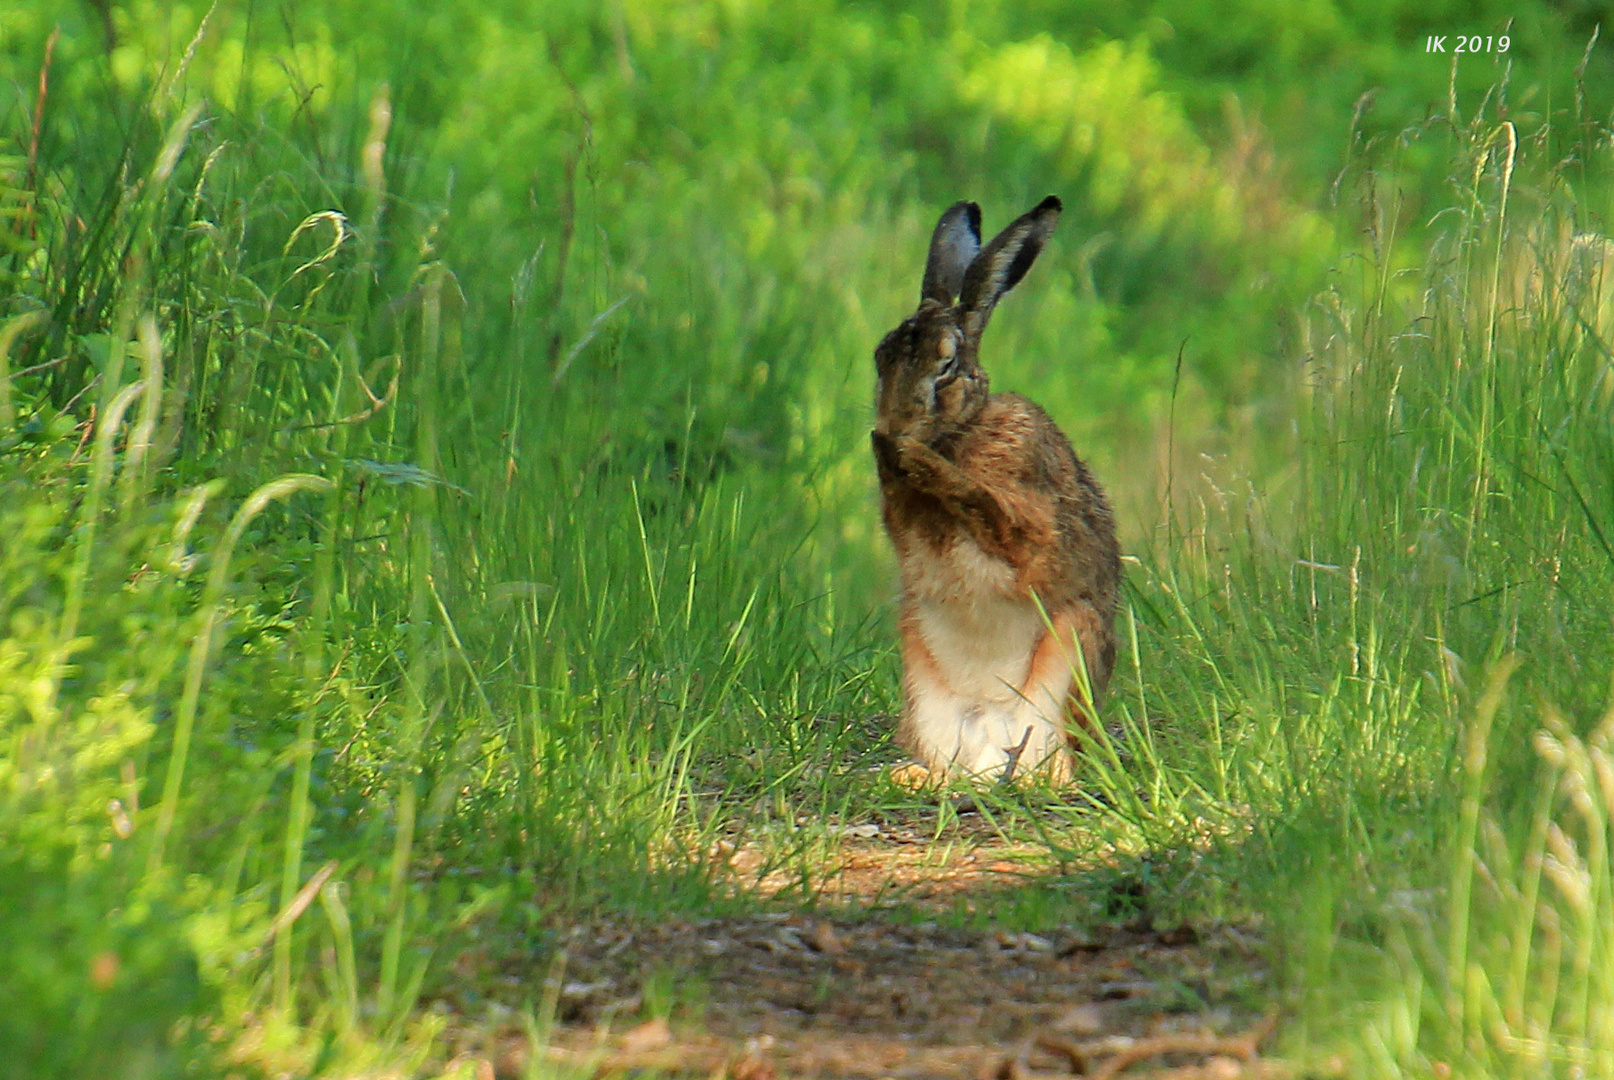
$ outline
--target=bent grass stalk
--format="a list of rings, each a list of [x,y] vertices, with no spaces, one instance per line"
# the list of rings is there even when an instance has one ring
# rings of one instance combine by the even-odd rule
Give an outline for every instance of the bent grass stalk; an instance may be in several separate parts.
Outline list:
[[[174,740],[164,781],[163,793],[147,865],[147,876],[156,874],[161,867],[166,843],[173,827],[202,687],[233,551],[247,527],[270,503],[301,491],[327,491],[333,484],[326,478],[309,474],[291,474],[262,485],[251,494],[234,516],[213,551],[210,571],[201,599],[202,623],[192,643],[183,691],[176,718]]]
[[[126,388],[122,386],[123,371],[139,286],[130,284],[123,291],[111,328],[106,366],[101,373],[101,391],[95,463],[81,518],[78,556],[69,579],[59,639],[63,659],[77,630],[103,501],[112,473],[114,441],[123,413],[143,385],[153,397],[160,398],[162,389],[148,380]],[[126,189],[125,197],[137,199],[133,240],[126,262],[138,269],[144,267],[153,245],[152,226],[159,203],[203,107],[196,103],[171,125],[149,171],[144,189]],[[147,373],[161,375],[160,358],[153,359],[148,350]],[[155,416],[155,407],[149,405],[144,412]],[[55,697],[58,687],[53,684],[51,698]]]
[[[112,474],[113,445],[122,416],[139,384],[120,390],[129,319],[128,308],[126,304],[121,308],[109,342],[106,368],[102,373],[101,402],[98,410],[95,453],[91,477],[81,513],[77,555],[68,585],[59,637],[61,653],[64,657],[76,632],[90,570],[103,499]],[[113,408],[121,399],[121,407]]]
[[[145,493],[149,480],[149,455],[158,416],[162,405],[164,381],[162,343],[155,317],[148,313],[137,322],[137,337],[142,355],[142,379],[138,385],[143,388],[140,411],[127,439],[121,478],[120,511],[126,517]]]
[[[1462,764],[1464,784],[1455,849],[1455,861],[1448,918],[1450,929],[1447,947],[1448,1010],[1453,1027],[1468,1028],[1477,1024],[1469,959],[1473,881],[1479,857],[1477,843],[1485,785],[1490,734],[1509,681],[1520,661],[1515,655],[1504,658],[1490,673],[1485,691],[1464,734]]]
[[[1495,226],[1496,234],[1490,289],[1490,302],[1485,325],[1485,339],[1481,372],[1480,419],[1475,438],[1475,473],[1467,543],[1472,551],[1474,531],[1486,514],[1490,467],[1490,442],[1492,438],[1492,414],[1498,382],[1495,347],[1497,321],[1501,312],[1501,275],[1508,222],[1508,201],[1516,162],[1517,140],[1516,129],[1511,121],[1504,121],[1482,145],[1479,169],[1499,138],[1505,137],[1505,155],[1501,169],[1499,201]]]
[[[334,985],[331,996],[337,1004],[336,1017],[338,1033],[349,1038],[357,1028],[359,1016],[357,963],[351,920],[342,897],[342,884],[335,880],[326,882],[320,890],[319,898],[335,940],[335,970],[329,976]]]
[[[16,424],[16,414],[12,399],[12,374],[10,370],[10,352],[18,337],[30,330],[40,326],[48,321],[48,313],[42,310],[25,313],[11,318],[0,329],[0,437],[11,430]]]
[[[388,924],[384,934],[376,1004],[383,1025],[398,1028],[406,1021],[410,994],[399,994],[400,959],[408,910],[408,873],[415,837],[418,793],[417,776],[427,720],[426,682],[430,663],[427,658],[433,523],[438,519],[436,486],[427,483],[415,489],[409,524],[410,612],[409,661],[405,679],[408,702],[401,735],[400,776],[398,780],[394,843],[388,875]],[[420,401],[416,435],[419,466],[432,477],[438,475],[437,392],[443,360],[443,285],[450,274],[438,263],[425,271],[420,307],[420,363],[415,377]],[[417,971],[410,981],[417,982],[421,972]]]
[[[294,753],[295,763],[282,858],[281,895],[283,905],[297,890],[310,812],[309,794],[314,750],[314,724],[323,693],[312,689],[322,681],[325,636],[333,583],[337,526],[342,495],[341,484],[333,483],[327,488],[324,521],[324,541],[316,555],[313,601],[304,635],[305,662],[303,676],[306,687],[312,691],[300,714]],[[293,927],[289,927],[275,942],[273,985],[276,1010],[288,1018],[294,1005],[292,982]],[[329,912],[329,903],[322,891],[321,898]]]

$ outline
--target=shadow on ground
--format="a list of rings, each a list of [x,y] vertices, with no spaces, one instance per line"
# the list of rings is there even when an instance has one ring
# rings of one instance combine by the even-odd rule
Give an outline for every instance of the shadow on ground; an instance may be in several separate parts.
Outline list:
[[[464,957],[467,996],[447,991],[431,1006],[448,1017],[452,1045],[483,1079],[556,1071],[587,1076],[655,1074],[761,1080],[777,1077],[912,1078],[1156,1075],[1178,1078],[1282,1075],[1283,1069],[1258,1054],[1274,1023],[1260,940],[1238,927],[1158,927],[1111,869],[1100,885],[1039,865],[1034,846],[1008,842],[976,815],[960,816],[952,842],[939,846],[920,828],[887,825],[846,828],[808,909],[802,910],[798,879],[771,866],[760,846],[728,845],[722,852],[737,887],[763,899],[762,909],[723,917],[649,920],[603,918],[556,927],[558,947],[546,970],[526,961]],[[536,1033],[520,1020],[540,985],[549,1030]],[[1085,919],[1048,897],[1082,890]]]

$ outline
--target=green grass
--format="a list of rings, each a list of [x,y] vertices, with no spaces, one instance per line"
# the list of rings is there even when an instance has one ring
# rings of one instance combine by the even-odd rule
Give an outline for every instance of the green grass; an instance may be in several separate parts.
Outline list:
[[[1614,299],[1609,298],[1607,64],[1571,23],[1531,8],[1511,84],[1482,99],[1496,70],[1460,71],[1458,113],[1374,112],[1353,129],[1344,93],[1301,116],[1284,88],[1317,64],[1330,86],[1389,70],[1444,109],[1448,69],[1416,67],[1365,23],[1324,16],[1294,50],[1236,63],[1255,13],[1224,26],[1227,66],[1202,74],[1157,26],[958,8],[946,17],[805,3],[751,9],[704,4],[441,12],[425,22],[333,2],[272,24],[248,6],[193,11],[115,5],[110,59],[91,5],[64,20],[34,141],[45,7],[0,14],[7,142],[0,167],[0,598],[0,968],[0,1075],[441,1072],[434,1017],[417,1006],[473,945],[553,962],[555,928],[590,912],[671,913],[753,905],[712,870],[712,843],[741,830],[800,881],[782,902],[813,903],[836,824],[913,811],[879,775],[897,691],[890,590],[865,447],[870,346],[908,304],[929,218],[962,181],[998,216],[1057,186],[1072,192],[1057,248],[1005,307],[989,344],[998,381],[1044,400],[1114,487],[1134,556],[1108,724],[1075,795],[982,793],[979,803],[1006,834],[1041,842],[1060,875],[958,919],[1028,927],[1088,919],[1233,920],[1259,928],[1281,974],[1285,1053],[1313,1066],[1343,1054],[1352,1075],[1605,1075],[1614,1056],[1608,828],[1614,809],[1607,598],[1614,579]],[[1207,101],[1226,80],[1264,109],[1297,175],[1263,161],[1262,127],[1211,135]]]
[[[1607,593],[1610,580],[1607,397],[1609,303],[1597,207],[1607,196],[1590,176],[1550,166],[1551,134],[1516,139],[1511,128],[1479,116],[1451,135],[1457,204],[1429,224],[1422,267],[1370,255],[1319,302],[1292,468],[1256,478],[1225,468],[1205,471],[1177,540],[1168,536],[1136,598],[1162,667],[1152,709],[1184,737],[1152,772],[1229,813],[1226,858],[1271,914],[1292,987],[1319,1005],[1305,1031],[1321,1045],[1352,1044],[1358,1069],[1418,1073],[1440,1060],[1462,1075],[1534,1075],[1607,1061],[1607,973],[1601,960],[1607,813],[1589,747],[1608,698]]]

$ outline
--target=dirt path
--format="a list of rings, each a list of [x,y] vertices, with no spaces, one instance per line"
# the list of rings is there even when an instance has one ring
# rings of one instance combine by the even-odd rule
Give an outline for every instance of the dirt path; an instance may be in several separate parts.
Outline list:
[[[1140,920],[1083,930],[1054,925],[1038,932],[960,928],[945,915],[976,909],[984,916],[1037,882],[1028,869],[1028,851],[993,838],[986,830],[944,849],[910,839],[903,830],[850,830],[812,915],[773,912],[652,924],[607,920],[569,926],[560,934],[564,958],[549,971],[501,965],[506,986],[530,988],[547,980],[556,1025],[536,1051],[526,1032],[497,1022],[504,1005],[482,1003],[482,1014],[456,1035],[465,1061],[476,1062],[479,1077],[523,1076],[535,1052],[578,1075],[631,1074],[645,1070],[674,1075],[767,1080],[773,1077],[972,1078],[1127,1074],[1190,1077],[1272,1076],[1279,1072],[1258,1055],[1272,1022],[1253,1005],[1267,997],[1257,942],[1234,928],[1160,930]],[[768,872],[760,852],[742,848],[728,854],[736,875],[766,896],[793,880],[781,871]],[[452,1013],[471,1022],[474,1011],[453,1002]]]

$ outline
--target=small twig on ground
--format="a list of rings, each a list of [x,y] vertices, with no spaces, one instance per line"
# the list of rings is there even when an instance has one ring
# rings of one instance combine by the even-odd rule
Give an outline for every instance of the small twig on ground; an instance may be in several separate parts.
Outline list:
[[[1005,1058],[992,1075],[994,1080],[1030,1080],[1031,1074],[1025,1064],[1018,1056]]]
[[[1259,1024],[1245,1033],[1235,1036],[1221,1036],[1197,1034],[1171,1034],[1142,1039],[1103,1062],[1092,1074],[1093,1080],[1110,1080],[1130,1066],[1148,1058],[1174,1053],[1232,1056],[1247,1063],[1255,1060],[1260,1043],[1270,1036],[1276,1027],[1277,1013],[1268,1013]]]
[[[1019,745],[1003,748],[1007,758],[1007,762],[1004,773],[1000,781],[1000,785],[1005,786],[1012,784],[1020,758],[1029,744],[1033,731],[1032,727],[1028,726]]]
[[[1079,1044],[1059,1036],[1043,1034],[1037,1036],[1033,1042],[1036,1047],[1046,1052],[1066,1059],[1073,1074],[1085,1076],[1088,1072],[1088,1055]]]

